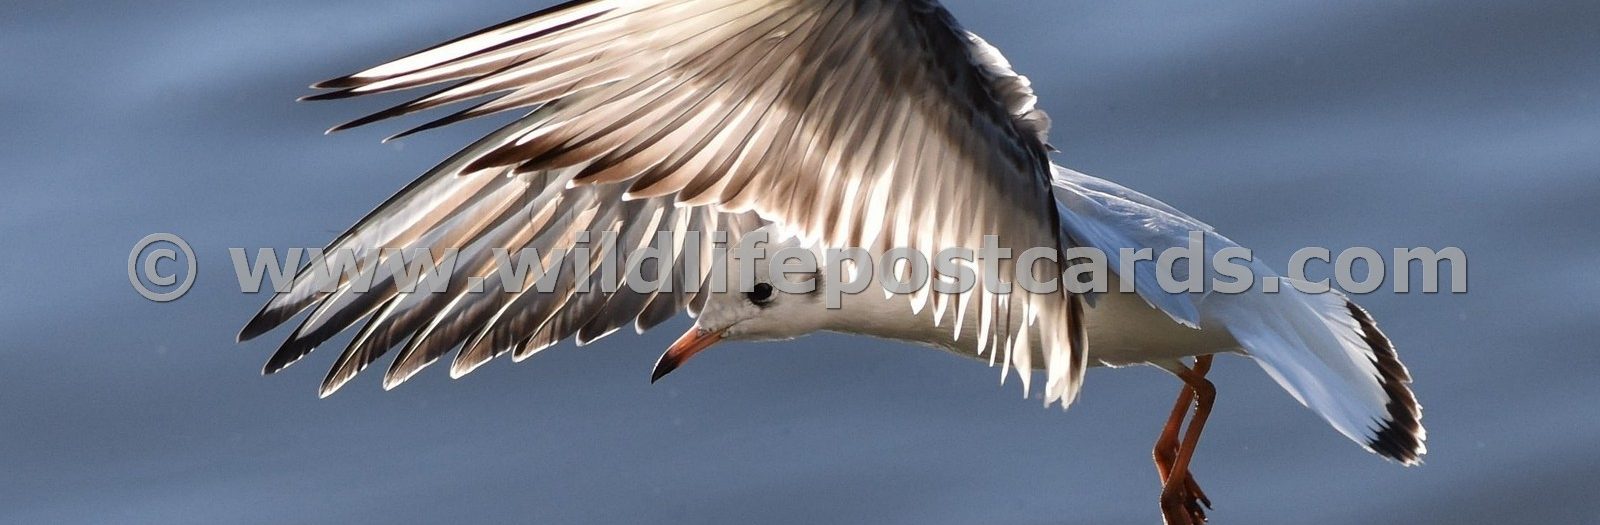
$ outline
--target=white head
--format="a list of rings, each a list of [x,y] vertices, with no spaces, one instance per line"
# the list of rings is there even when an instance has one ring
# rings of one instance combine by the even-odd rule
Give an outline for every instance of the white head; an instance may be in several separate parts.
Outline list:
[[[721,341],[769,341],[793,339],[818,331],[838,329],[839,310],[828,309],[824,300],[824,287],[828,281],[820,269],[815,273],[787,274],[787,283],[774,283],[768,274],[766,261],[758,261],[748,283],[741,283],[737,264],[730,255],[727,267],[729,284],[720,291],[711,292],[698,316],[696,324],[667,349],[658,362],[651,379],[655,381],[674,370],[693,355]]]

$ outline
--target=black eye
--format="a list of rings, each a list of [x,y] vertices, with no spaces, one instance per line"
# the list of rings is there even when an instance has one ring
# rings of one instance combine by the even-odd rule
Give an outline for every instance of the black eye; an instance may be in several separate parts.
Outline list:
[[[748,299],[754,304],[761,305],[771,302],[774,298],[774,289],[772,285],[768,283],[758,283],[753,287],[752,291],[746,293]]]

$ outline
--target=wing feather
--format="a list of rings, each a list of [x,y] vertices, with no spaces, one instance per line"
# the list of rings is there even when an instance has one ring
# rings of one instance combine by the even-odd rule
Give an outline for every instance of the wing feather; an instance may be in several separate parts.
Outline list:
[[[534,108],[531,113],[445,161],[340,237],[329,248],[419,247],[461,249],[462,273],[451,278],[451,292],[418,298],[395,293],[392,276],[381,273],[377,293],[357,293],[347,279],[321,277],[309,268],[247,325],[240,338],[257,336],[309,308],[316,308],[268,369],[281,368],[361,319],[368,321],[323,384],[328,394],[407,338],[384,380],[391,387],[458,347],[452,375],[461,375],[503,352],[521,359],[568,337],[590,342],[632,322],[640,331],[702,303],[707,266],[690,264],[681,234],[746,231],[768,225],[829,247],[910,247],[930,257],[949,247],[979,248],[990,235],[1016,254],[1033,247],[1065,248],[1051,193],[1046,138],[1048,117],[1035,108],[1031,88],[991,46],[961,29],[933,0],[593,0],[569,2],[315,87],[329,90],[311,99],[332,99],[455,83],[335,129],[341,129],[485,98],[482,102],[400,135],[510,110]],[[981,344],[1026,376],[1033,364],[1010,347],[1038,339],[1047,349],[1048,401],[1071,403],[1086,363],[1077,299],[1061,294],[1028,296],[1021,311],[1010,312],[1010,293],[980,289],[953,296],[923,290],[908,298],[909,315],[953,307],[959,320],[975,307]],[[457,292],[467,280],[499,284],[502,262],[488,255],[498,249],[545,249],[541,263],[573,272],[596,269],[601,252],[582,260],[568,253],[581,235],[618,234],[618,254],[631,261],[648,245],[672,254],[649,270],[682,286],[670,292],[579,293],[587,282],[563,273],[552,292]],[[1059,275],[1059,267],[1044,264],[1024,270],[1004,261],[991,276],[1010,283],[1020,271]],[[652,238],[661,231],[680,234],[669,247]]]

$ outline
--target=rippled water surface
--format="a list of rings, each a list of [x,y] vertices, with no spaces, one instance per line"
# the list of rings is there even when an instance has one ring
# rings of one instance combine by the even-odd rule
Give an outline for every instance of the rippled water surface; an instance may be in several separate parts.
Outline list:
[[[391,393],[369,376],[327,401],[314,395],[331,353],[270,379],[257,374],[276,337],[236,346],[232,335],[263,299],[239,295],[223,254],[228,246],[319,246],[412,178],[492,123],[479,123],[386,145],[377,144],[388,128],[323,137],[319,130],[393,100],[297,105],[305,85],[543,6],[540,2],[439,0],[312,2],[197,1],[9,2],[0,5],[0,162],[7,188],[0,192],[0,419],[0,523],[246,523],[504,521],[555,523],[1152,523],[1158,519],[1149,449],[1178,384],[1155,370],[1094,370],[1081,403],[1063,415],[996,384],[997,370],[905,345],[831,335],[766,346],[733,346],[709,353],[661,385],[647,385],[649,366],[684,320],[645,336],[618,336],[586,348],[560,347],[520,366],[501,361],[455,383],[437,369]],[[1375,1],[1088,2],[972,0],[949,5],[1032,78],[1054,119],[1058,161],[1163,198],[1280,263],[1298,246],[1460,246],[1471,256],[1469,295],[1379,295],[1361,298],[1396,342],[1415,376],[1431,439],[1427,466],[1406,470],[1359,450],[1299,406],[1248,360],[1224,358],[1215,374],[1221,397],[1194,468],[1215,500],[1218,523],[1600,523],[1597,388],[1600,232],[1600,4],[1590,1]],[[185,235],[200,254],[201,278],[191,296],[166,306],[147,303],[128,288],[124,264],[132,242],[157,230]]]

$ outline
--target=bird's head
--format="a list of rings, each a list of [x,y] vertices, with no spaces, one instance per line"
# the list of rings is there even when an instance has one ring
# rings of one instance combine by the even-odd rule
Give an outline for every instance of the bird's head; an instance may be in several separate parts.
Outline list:
[[[659,360],[652,375],[653,382],[676,369],[694,355],[722,341],[772,341],[794,339],[816,331],[829,330],[838,311],[827,308],[823,292],[827,282],[821,268],[814,272],[794,273],[768,273],[769,260],[758,260],[753,263],[754,271],[740,277],[739,263],[730,255],[727,266],[727,285],[711,291],[693,326],[666,350]]]

